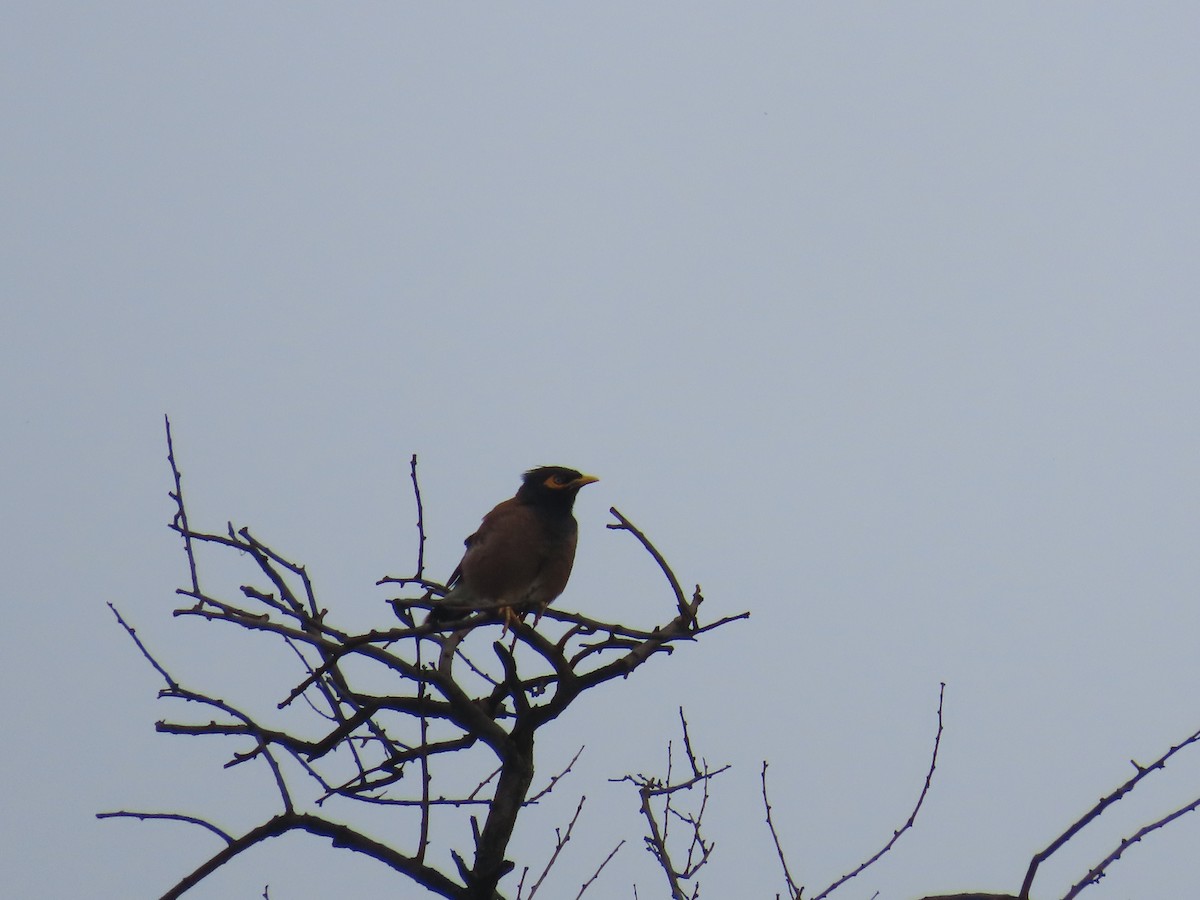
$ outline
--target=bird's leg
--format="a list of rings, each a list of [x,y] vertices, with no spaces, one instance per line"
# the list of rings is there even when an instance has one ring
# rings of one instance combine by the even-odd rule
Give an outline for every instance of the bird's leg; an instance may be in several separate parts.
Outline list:
[[[505,606],[500,609],[501,618],[503,622],[503,628],[501,638],[502,639],[506,636],[510,627],[513,627],[522,620],[520,615],[512,606]]]

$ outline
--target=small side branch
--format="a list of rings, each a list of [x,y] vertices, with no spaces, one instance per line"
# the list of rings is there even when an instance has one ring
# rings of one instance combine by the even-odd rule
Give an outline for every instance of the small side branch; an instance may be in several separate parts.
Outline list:
[[[586,801],[586,796],[581,795],[579,802],[573,815],[564,830],[560,828],[555,828],[555,846],[542,872],[533,885],[528,896],[528,900],[533,900],[545,879],[557,861],[563,849],[571,839],[575,825],[581,813]]]
[[[96,819],[122,818],[134,818],[141,821],[156,820],[177,821],[197,825],[208,830],[219,837],[227,844],[232,844],[235,840],[232,836],[212,823],[198,817],[173,813],[157,813],[123,810],[96,814]]]
[[[686,615],[688,607],[684,591],[673,571],[663,556],[649,539],[621,513],[614,507],[610,507],[609,512],[616,518],[618,522],[608,524],[607,528],[611,530],[622,530],[630,532],[654,559],[667,579],[676,599],[677,607],[681,615]]]
[[[575,764],[583,753],[584,748],[582,745],[565,767],[565,768],[553,775],[545,787],[531,796],[527,799],[527,804],[532,804],[536,803],[544,797],[550,794],[560,780],[571,772]]]
[[[768,797],[767,782],[767,776],[768,762],[764,760],[761,769],[761,779],[762,797],[765,809],[767,823],[784,876],[788,894],[789,900],[800,900],[803,888],[796,883],[792,876],[773,821],[771,804]]]
[[[113,603],[109,602],[107,604],[121,626],[131,638],[143,656],[164,679],[169,691],[177,690],[179,686],[164,668],[154,659],[138,636],[136,630],[126,622]]]
[[[175,458],[170,420],[168,416],[164,416],[168,453],[168,461],[171,468],[174,482],[174,491],[169,494],[176,506],[176,511],[172,519],[171,528],[176,531],[183,537],[186,557],[187,558],[193,594],[198,596],[200,592],[197,567],[191,533],[188,522],[182,487],[182,475]]]
[[[603,870],[625,843],[622,839],[600,864],[590,878],[582,884],[579,891],[576,896],[575,900],[579,900],[590,886],[596,881]]]
[[[423,505],[417,470],[418,456],[414,453],[410,460],[410,477],[412,484],[417,513],[417,525],[418,537],[417,558],[415,578],[422,579],[424,571],[424,555],[426,540],[424,525]]]

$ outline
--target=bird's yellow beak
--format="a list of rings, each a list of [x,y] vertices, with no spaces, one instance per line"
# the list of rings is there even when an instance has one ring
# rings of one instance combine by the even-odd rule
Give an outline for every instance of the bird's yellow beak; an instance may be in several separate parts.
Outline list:
[[[600,480],[598,477],[590,475],[582,475],[570,483],[569,487],[580,488],[589,484],[595,483]]]

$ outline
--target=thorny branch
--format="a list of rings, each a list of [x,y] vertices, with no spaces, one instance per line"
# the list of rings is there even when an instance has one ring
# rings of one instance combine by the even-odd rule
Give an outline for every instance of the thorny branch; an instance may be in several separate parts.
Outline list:
[[[702,622],[700,587],[688,597],[654,545],[619,511],[613,529],[629,531],[662,568],[675,601],[675,615],[638,628],[559,610],[549,610],[536,630],[522,621],[510,627],[511,644],[496,642],[498,616],[485,609],[454,623],[430,622],[427,614],[446,592],[445,586],[424,576],[424,509],[414,455],[409,468],[417,510],[417,556],[414,576],[381,578],[380,584],[415,586],[421,594],[390,598],[393,622],[359,634],[338,628],[333,614],[321,606],[307,571],[242,527],[216,532],[197,530],[190,524],[168,419],[168,458],[174,483],[171,527],[183,540],[188,566],[188,586],[176,592],[188,601],[174,615],[218,623],[284,642],[300,669],[292,686],[262,714],[179,684],[114,607],[117,620],[166,684],[159,696],[214,710],[216,718],[197,721],[160,721],[156,727],[163,733],[224,736],[249,743],[231,753],[227,766],[263,759],[276,783],[283,810],[241,836],[197,817],[171,813],[124,811],[101,814],[106,817],[170,819],[201,826],[221,839],[225,846],[162,896],[178,896],[228,861],[267,838],[293,830],[326,837],[336,845],[374,857],[440,896],[462,900],[498,900],[500,881],[516,867],[506,853],[520,811],[543,800],[574,765],[575,758],[539,789],[534,786],[534,752],[538,730],[559,716],[587,690],[634,672],[650,659],[748,613]],[[413,851],[400,852],[329,818],[302,811],[301,802],[318,806],[333,798],[396,807],[398,815],[413,815]],[[199,556],[204,547],[244,554],[258,577],[234,597],[200,586]],[[474,846],[471,853],[438,849],[455,861],[446,871],[433,860],[433,819],[485,809],[483,822],[471,818]],[[528,895],[536,894],[569,842],[580,805]],[[284,758],[297,765],[288,772],[313,786],[304,802],[285,778]],[[580,888],[581,896],[616,853],[616,847]],[[416,763],[417,779],[405,779],[406,769]],[[295,722],[307,710],[310,714],[306,726]],[[285,711],[290,718],[278,724],[272,720]]]

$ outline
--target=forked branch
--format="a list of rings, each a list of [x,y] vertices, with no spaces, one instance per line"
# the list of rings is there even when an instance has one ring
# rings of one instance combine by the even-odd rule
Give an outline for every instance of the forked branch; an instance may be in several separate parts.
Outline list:
[[[628,775],[613,780],[635,784],[640,798],[640,809],[649,829],[644,844],[666,877],[672,900],[693,900],[699,896],[700,884],[697,876],[712,854],[715,844],[703,835],[703,819],[709,799],[709,784],[713,778],[729,769],[728,764],[712,770],[706,760],[698,757],[693,749],[686,717],[681,708],[679,712],[684,746],[683,756],[688,765],[688,774],[676,781],[673,773],[675,754],[673,745],[668,744],[667,774],[661,778],[644,774]],[[681,795],[694,789],[700,790],[700,798],[686,811],[680,808]],[[670,839],[672,822],[684,828],[684,836],[676,842]]]

